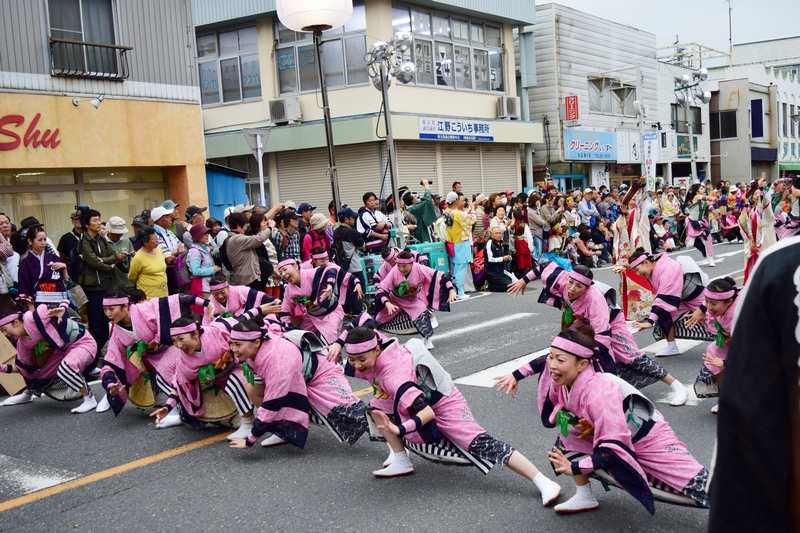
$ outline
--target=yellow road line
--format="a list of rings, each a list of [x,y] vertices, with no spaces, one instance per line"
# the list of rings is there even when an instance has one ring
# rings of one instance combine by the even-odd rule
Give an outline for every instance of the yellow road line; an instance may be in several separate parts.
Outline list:
[[[225,440],[226,434],[221,434],[146,457],[105,470],[37,491],[20,497],[0,502],[0,513],[46,498],[92,483],[142,467],[191,451]]]
[[[744,279],[744,275],[743,275],[741,276],[740,276],[732,278],[733,279],[735,280],[733,281],[738,281]]]
[[[360,397],[373,392],[373,387],[369,387],[364,389],[356,391],[353,394]]]

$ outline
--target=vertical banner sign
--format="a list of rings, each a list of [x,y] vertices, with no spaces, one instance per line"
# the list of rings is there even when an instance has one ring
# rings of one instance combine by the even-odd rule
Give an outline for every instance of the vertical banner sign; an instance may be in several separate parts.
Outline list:
[[[656,170],[656,163],[660,156],[659,145],[659,137],[657,133],[647,133],[643,135],[645,172],[647,180],[647,190],[655,190]]]
[[[580,118],[579,107],[579,97],[576,95],[565,96],[564,103],[564,119],[567,126],[578,126]]]

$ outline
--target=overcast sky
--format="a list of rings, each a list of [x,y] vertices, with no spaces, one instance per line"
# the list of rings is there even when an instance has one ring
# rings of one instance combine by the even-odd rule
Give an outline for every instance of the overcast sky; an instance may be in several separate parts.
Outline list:
[[[557,0],[555,2],[584,12],[656,34],[658,47],[667,46],[675,42],[677,35],[681,43],[695,42],[726,52],[729,48],[728,2],[723,0]],[[800,35],[797,19],[800,10],[797,0],[731,0],[732,12],[732,31],[734,44]],[[536,0],[537,5],[550,3],[543,0]]]

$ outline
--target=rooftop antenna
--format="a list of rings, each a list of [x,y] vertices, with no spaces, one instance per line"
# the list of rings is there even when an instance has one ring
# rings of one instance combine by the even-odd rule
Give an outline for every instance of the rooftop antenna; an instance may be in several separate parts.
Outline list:
[[[728,12],[729,18],[729,65],[732,66],[733,56],[732,33],[732,11],[731,0],[726,0],[728,4],[729,8],[728,7],[729,14]]]

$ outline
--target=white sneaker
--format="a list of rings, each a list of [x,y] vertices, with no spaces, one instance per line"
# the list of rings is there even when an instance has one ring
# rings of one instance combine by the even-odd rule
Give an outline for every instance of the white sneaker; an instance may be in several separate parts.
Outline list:
[[[675,342],[668,342],[666,347],[655,354],[655,357],[664,357],[675,356],[680,354],[680,350]]]
[[[435,316],[431,316],[430,319],[431,327],[434,328],[434,329],[439,327],[439,325],[438,321]]]
[[[466,300],[470,298],[470,295],[466,294],[464,294],[459,296],[458,295],[458,300]]]
[[[711,413],[714,414],[718,414],[719,410],[719,404],[716,404],[713,408],[712,406]]]
[[[675,406],[681,406],[685,405],[688,399],[689,392],[688,388],[681,383],[676,380],[670,385],[673,390],[673,397],[671,401],[670,400],[670,405]]]
[[[96,412],[101,413],[108,411],[110,408],[110,404],[108,400],[107,395],[103,395],[103,397],[96,407]]]
[[[263,448],[267,448],[274,447],[282,445],[287,444],[287,442],[276,435],[273,434],[268,438],[262,441],[261,445]]]
[[[425,339],[425,343],[424,345],[427,350],[431,350],[434,349],[434,346],[432,342],[430,337],[426,337]]]
[[[595,510],[599,508],[599,504],[591,492],[591,490],[579,490],[574,496],[567,501],[554,507],[555,512],[561,514],[571,514],[585,512]],[[583,489],[583,487],[578,487],[578,489]]]
[[[708,260],[707,266],[711,267],[715,267],[716,266],[714,261],[713,257],[709,257]]]
[[[33,402],[33,395],[26,393],[24,390],[23,392],[14,396],[7,398],[3,403],[4,406],[10,406],[23,404]]]
[[[381,470],[373,471],[373,476],[380,478],[388,478],[409,475],[414,473],[414,468],[407,454],[395,454],[394,459],[390,464]]]
[[[91,392],[86,396],[85,396],[81,405],[71,410],[72,414],[82,414],[94,410],[97,406],[97,402]]]
[[[234,433],[227,435],[226,439],[231,440],[239,438],[248,438],[253,428],[253,418],[242,419],[240,427]]]
[[[561,486],[557,483],[546,477],[543,473],[539,472],[535,477],[533,481],[541,493],[542,503],[546,508],[557,500],[561,493]]]

